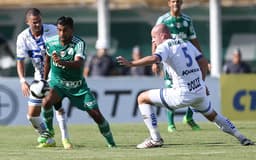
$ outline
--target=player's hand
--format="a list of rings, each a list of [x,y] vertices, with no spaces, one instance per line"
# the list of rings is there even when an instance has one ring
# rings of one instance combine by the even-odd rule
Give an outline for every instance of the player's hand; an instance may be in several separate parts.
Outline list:
[[[59,56],[58,56],[56,52],[55,51],[52,55],[52,57],[53,61],[57,64],[61,64],[61,60]]]
[[[157,47],[157,46],[155,42],[156,41],[152,41],[152,54],[154,54]]]
[[[121,56],[117,56],[119,57],[116,57],[117,62],[121,65],[122,65],[130,67],[132,66],[131,62],[127,60],[123,57]]]
[[[25,97],[28,97],[30,94],[29,84],[26,82],[22,82],[21,84],[21,88],[22,92]]]

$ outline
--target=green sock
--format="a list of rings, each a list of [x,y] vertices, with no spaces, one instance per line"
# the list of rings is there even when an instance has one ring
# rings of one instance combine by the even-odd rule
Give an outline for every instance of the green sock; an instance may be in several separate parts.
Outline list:
[[[114,146],[116,145],[114,141],[113,136],[110,129],[109,123],[105,120],[104,121],[102,124],[98,124],[98,127],[101,133],[105,138],[108,144]]]
[[[168,126],[172,125],[175,126],[174,121],[174,111],[170,110],[167,110],[167,116]]]
[[[193,116],[193,112],[189,106],[186,112],[186,115],[185,116],[187,120],[188,121],[194,119],[192,118]]]
[[[54,117],[53,109],[52,108],[47,110],[43,109],[42,111],[42,115],[45,122],[46,126],[49,131],[53,131],[54,130],[53,127],[53,115]]]

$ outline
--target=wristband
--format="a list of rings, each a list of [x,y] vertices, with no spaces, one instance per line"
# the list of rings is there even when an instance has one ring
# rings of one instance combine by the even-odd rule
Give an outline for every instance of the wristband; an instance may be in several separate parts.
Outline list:
[[[26,82],[26,79],[25,78],[21,78],[20,81],[20,83],[22,83]]]

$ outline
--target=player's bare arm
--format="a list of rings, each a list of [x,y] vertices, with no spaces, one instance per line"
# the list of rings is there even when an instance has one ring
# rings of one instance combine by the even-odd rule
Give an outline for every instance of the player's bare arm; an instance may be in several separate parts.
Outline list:
[[[46,54],[45,60],[44,71],[44,79],[47,80],[48,78],[48,77],[50,70],[50,56]]]
[[[137,66],[141,66],[152,65],[152,64],[160,62],[160,58],[157,56],[153,55],[151,56],[147,56],[135,61],[129,61],[123,57],[121,56],[116,57],[118,63],[122,65],[130,67]]]
[[[17,71],[20,81],[21,85],[21,89],[24,96],[27,97],[29,96],[30,92],[29,88],[29,84],[26,82],[25,77],[25,65],[23,60],[18,60],[17,63]]]
[[[160,73],[160,69],[159,64],[154,63],[153,65],[152,63],[152,68],[151,66],[152,72],[156,75],[158,75]],[[157,46],[156,47],[156,43],[152,42],[152,56],[154,54]]]
[[[197,61],[201,70],[202,74],[203,81],[204,80],[205,80],[208,70],[208,61],[203,57],[201,58]]]
[[[193,39],[190,39],[190,41],[202,54],[202,52],[199,42],[197,38]]]

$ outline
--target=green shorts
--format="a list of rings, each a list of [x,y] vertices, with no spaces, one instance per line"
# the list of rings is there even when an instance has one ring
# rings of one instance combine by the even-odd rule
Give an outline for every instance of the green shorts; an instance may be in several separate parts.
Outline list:
[[[75,106],[76,107],[81,110],[86,111],[99,108],[98,107],[98,104],[96,99],[94,95],[92,93],[88,87],[84,92],[79,95],[77,95],[71,94],[70,90],[65,89],[58,86],[54,86],[53,88],[58,94],[62,99],[66,97],[70,100],[71,104]]]

